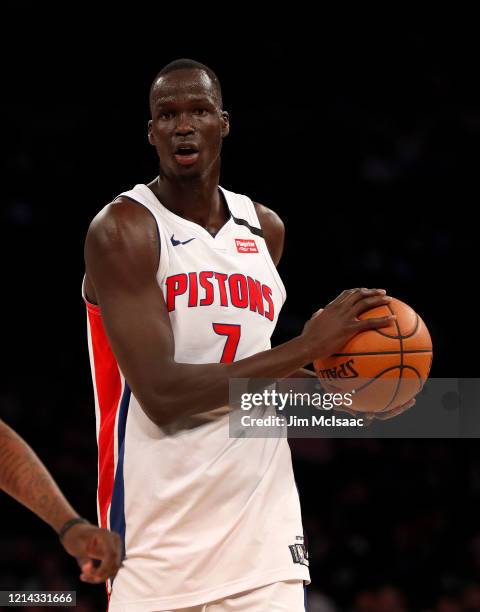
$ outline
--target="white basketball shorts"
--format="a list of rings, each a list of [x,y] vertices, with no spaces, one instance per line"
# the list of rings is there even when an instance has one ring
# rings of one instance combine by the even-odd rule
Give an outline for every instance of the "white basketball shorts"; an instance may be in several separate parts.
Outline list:
[[[214,601],[196,606],[172,610],[164,610],[156,612],[276,612],[306,612],[305,600],[304,585],[302,580],[290,580],[275,583],[251,590],[239,593],[220,600]]]

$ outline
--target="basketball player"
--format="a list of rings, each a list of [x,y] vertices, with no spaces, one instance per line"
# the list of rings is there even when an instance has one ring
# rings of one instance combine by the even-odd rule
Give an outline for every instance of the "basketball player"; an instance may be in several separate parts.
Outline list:
[[[80,579],[85,582],[100,583],[115,575],[120,565],[120,540],[117,534],[95,527],[76,513],[67,501],[43,464],[27,443],[0,419],[0,488],[31,510],[47,523],[57,532],[66,551],[76,558],[81,570]]]
[[[285,297],[285,288],[276,269],[284,244],[284,226],[278,215],[265,206],[219,186],[221,141],[229,134],[229,114],[223,110],[219,80],[208,67],[190,60],[179,60],[164,67],[151,86],[148,137],[159,157],[159,177],[119,195],[96,216],[89,228],[85,245],[86,273],[82,290],[88,312],[89,346],[98,422],[99,472],[98,500],[101,526],[118,531],[124,543],[125,560],[112,585],[110,611],[255,612],[304,610],[303,583],[309,581],[308,558],[304,544],[299,502],[287,439],[229,439],[228,421],[229,382],[230,378],[277,378],[306,374],[301,369],[318,357],[330,355],[358,331],[390,325],[392,316],[360,321],[356,316],[369,308],[389,303],[384,290],[358,289],[346,291],[307,322],[301,335],[271,350],[270,339]]]

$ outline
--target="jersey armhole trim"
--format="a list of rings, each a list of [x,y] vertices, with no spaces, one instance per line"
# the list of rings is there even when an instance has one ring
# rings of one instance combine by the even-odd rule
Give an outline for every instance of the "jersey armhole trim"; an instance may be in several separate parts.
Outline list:
[[[159,229],[159,225],[157,220],[155,216],[151,210],[141,202],[128,195],[124,194],[121,194],[116,197],[114,201],[121,197],[128,199],[133,202],[142,206],[147,210],[154,219],[157,232],[158,244],[158,251],[157,272],[160,267],[161,255],[161,249],[162,243]]]
[[[274,263],[269,251],[267,244],[264,237],[262,235],[263,243],[262,248],[264,257],[273,275],[282,296],[282,304],[285,303],[287,295],[285,286]],[[262,227],[255,208],[255,204],[253,202],[248,196],[244,196],[245,198],[246,204],[249,209],[250,215],[252,219],[260,228]]]
[[[87,301],[86,298],[83,298],[88,311],[94,314],[100,315],[101,317],[101,310],[100,306]]]
[[[86,275],[84,275],[82,282],[82,297],[88,311],[90,312],[101,316],[101,310],[100,306],[89,302],[86,296],[85,285],[85,281]]]
[[[156,210],[151,208],[152,205],[145,197],[142,193],[136,194],[134,189],[120,194],[114,199],[116,200],[120,197],[125,197],[133,202],[142,206],[149,211],[155,222],[157,233],[158,245],[159,249],[158,254],[158,261],[156,275],[157,280],[160,286],[165,279],[169,264],[169,258],[167,242],[167,238],[161,225],[160,221],[157,217]],[[139,195],[141,199],[145,198],[147,203],[141,201],[133,196]],[[148,191],[148,187],[144,186]]]

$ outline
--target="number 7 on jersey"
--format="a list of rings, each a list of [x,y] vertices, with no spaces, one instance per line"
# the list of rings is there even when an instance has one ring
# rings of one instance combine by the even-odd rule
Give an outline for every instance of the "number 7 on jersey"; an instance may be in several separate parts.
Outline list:
[[[215,333],[222,335],[227,337],[221,358],[219,363],[230,363],[234,361],[241,334],[241,326],[236,324],[213,323],[212,325]]]

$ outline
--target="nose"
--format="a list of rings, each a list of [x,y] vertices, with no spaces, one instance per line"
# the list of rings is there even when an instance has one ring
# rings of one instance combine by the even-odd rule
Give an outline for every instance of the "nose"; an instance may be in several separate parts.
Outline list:
[[[186,135],[190,134],[194,132],[194,127],[193,127],[190,115],[186,113],[180,113],[178,116],[178,120],[176,126],[176,135]]]

